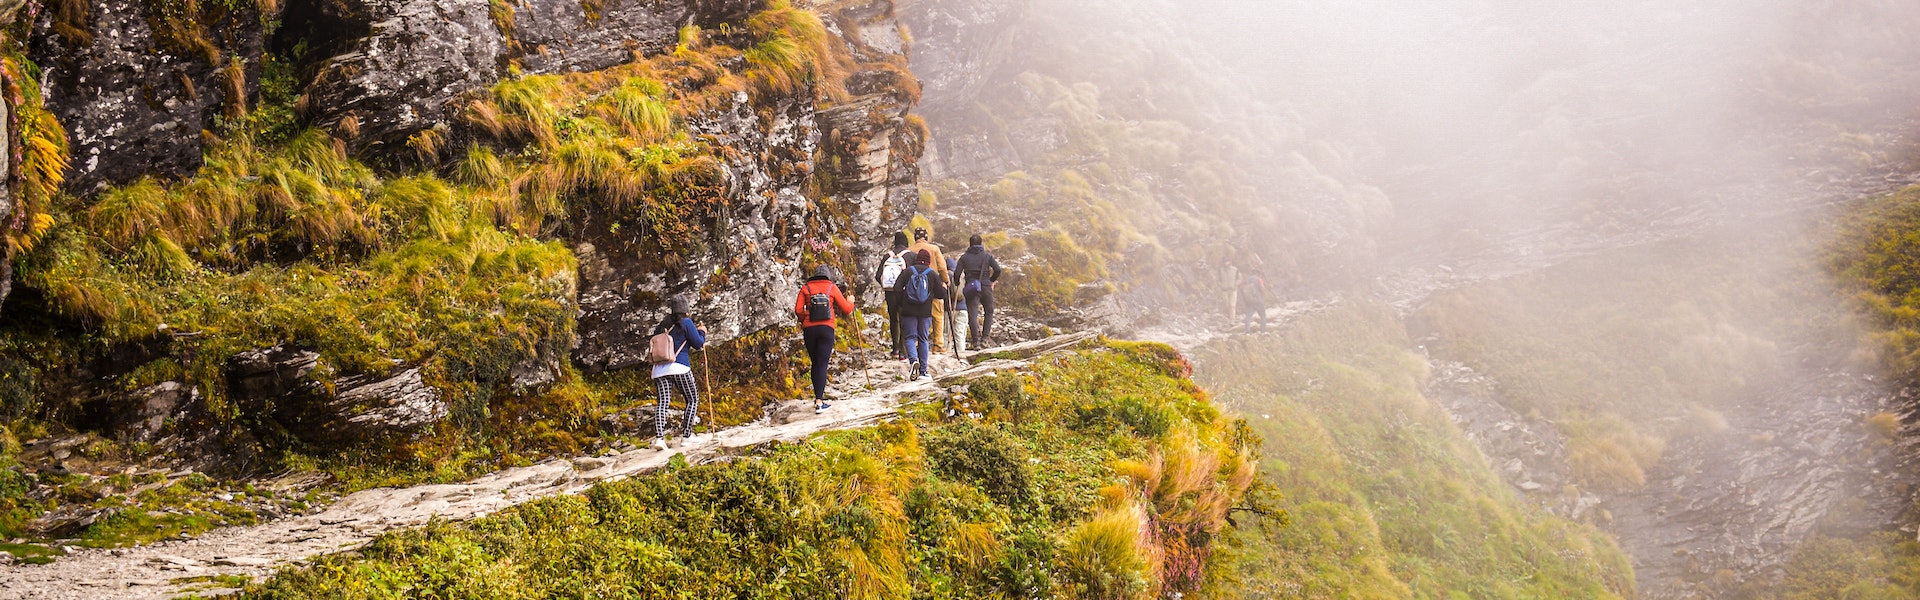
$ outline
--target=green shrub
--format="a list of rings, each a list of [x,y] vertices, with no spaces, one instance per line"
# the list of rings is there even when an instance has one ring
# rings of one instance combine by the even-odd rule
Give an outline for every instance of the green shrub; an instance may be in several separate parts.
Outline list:
[[[978,486],[1000,504],[1018,509],[1027,504],[1030,498],[1030,481],[1027,470],[1027,451],[1018,440],[1001,432],[1000,428],[969,422],[944,428],[926,438],[926,453],[935,474]]]

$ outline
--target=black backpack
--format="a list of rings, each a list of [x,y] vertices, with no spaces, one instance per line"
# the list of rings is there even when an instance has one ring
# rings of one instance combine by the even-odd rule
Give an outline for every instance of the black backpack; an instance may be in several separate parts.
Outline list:
[[[809,295],[806,306],[807,310],[807,321],[812,322],[819,322],[830,321],[834,319],[834,313],[830,293],[815,293]]]

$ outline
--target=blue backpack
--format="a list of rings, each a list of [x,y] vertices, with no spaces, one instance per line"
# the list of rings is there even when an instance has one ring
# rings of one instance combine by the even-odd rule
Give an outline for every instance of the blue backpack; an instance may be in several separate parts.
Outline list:
[[[915,304],[922,304],[927,302],[931,299],[931,295],[928,282],[928,275],[934,271],[930,268],[923,268],[916,266],[908,269],[908,280],[904,288],[906,300]]]

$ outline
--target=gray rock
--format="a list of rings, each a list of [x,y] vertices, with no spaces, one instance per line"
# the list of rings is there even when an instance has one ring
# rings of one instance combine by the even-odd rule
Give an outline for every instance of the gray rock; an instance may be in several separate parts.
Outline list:
[[[513,22],[514,57],[529,73],[548,73],[601,70],[631,61],[635,54],[656,54],[672,49],[677,41],[679,27],[689,24],[708,27],[723,23],[743,23],[752,13],[764,6],[763,0],[682,0],[671,2],[651,2],[635,0],[609,0],[597,2],[599,14],[591,19],[586,11],[586,3],[575,0],[529,0],[516,4]]]
[[[319,365],[320,355],[314,352],[281,345],[269,348],[242,352],[229,360],[228,371],[228,387],[237,397],[266,398],[282,396],[306,389],[313,383],[307,378]]]
[[[335,447],[387,440],[420,433],[447,417],[449,408],[436,389],[426,384],[418,367],[398,368],[382,376],[355,375],[329,379],[329,370],[315,352],[282,345],[240,353],[228,361],[227,372],[229,390],[245,411],[266,416],[292,436],[309,443]]]
[[[813,402],[806,400],[794,400],[780,403],[772,407],[770,414],[770,422],[775,425],[784,425],[812,418],[815,414],[815,406]]]
[[[359,121],[359,135],[347,142],[354,151],[403,149],[410,135],[448,120],[450,103],[459,95],[491,85],[502,77],[500,58],[506,49],[506,40],[489,15],[487,0],[364,0],[352,5],[351,18],[363,20],[370,33],[353,44],[349,50],[328,60],[307,90],[308,119],[317,124],[330,127],[351,116]]]
[[[168,381],[134,391],[135,402],[130,412],[122,414],[123,424],[118,430],[123,441],[146,442],[155,441],[168,432],[169,419],[176,417],[189,407],[194,405],[201,400],[198,389],[180,382]]]
[[[95,508],[83,505],[66,504],[44,514],[27,524],[27,529],[44,538],[70,538],[76,536],[101,519],[115,515],[117,510]]]
[[[448,405],[442,401],[437,390],[425,383],[418,368],[407,368],[385,378],[351,377],[341,379],[337,384],[340,390],[330,407],[342,418],[332,424],[336,431],[324,433],[323,437],[342,437],[353,440],[374,439],[397,435],[413,434],[426,430],[446,417],[449,411]]]
[[[148,3],[135,0],[89,0],[88,28],[90,43],[75,46],[52,31],[51,11],[41,13],[34,26],[27,54],[41,67],[47,107],[68,130],[73,165],[67,184],[69,190],[89,194],[107,185],[127,183],[142,176],[177,177],[197,171],[202,159],[201,131],[212,128],[226,95],[218,66],[208,63],[206,56],[177,54],[162,47],[149,26]],[[259,16],[250,3],[237,3],[244,6],[220,22],[204,24],[213,44],[253,63],[263,48]],[[257,73],[249,72],[246,83],[250,94],[257,81]]]

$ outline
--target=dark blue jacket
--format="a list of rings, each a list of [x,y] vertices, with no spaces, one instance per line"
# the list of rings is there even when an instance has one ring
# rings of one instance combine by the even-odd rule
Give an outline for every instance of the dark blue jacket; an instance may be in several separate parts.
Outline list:
[[[677,324],[670,320],[664,320],[654,328],[652,335],[657,335],[671,329],[671,333],[675,347],[680,348],[680,352],[677,358],[678,363],[690,366],[690,351],[703,348],[706,340],[705,336],[689,317],[681,317]]]

